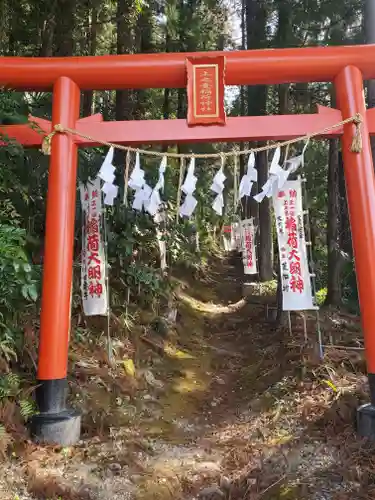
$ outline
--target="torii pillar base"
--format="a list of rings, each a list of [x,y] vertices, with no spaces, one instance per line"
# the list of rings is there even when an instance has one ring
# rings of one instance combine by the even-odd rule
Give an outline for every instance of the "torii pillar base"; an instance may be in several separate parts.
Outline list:
[[[375,406],[370,403],[362,405],[358,408],[357,413],[357,432],[360,437],[366,438],[371,441],[375,443]]]
[[[66,400],[68,389],[66,378],[58,380],[41,381],[36,391],[36,400],[40,411],[37,415],[33,416],[30,422],[30,435],[36,443],[53,444],[63,446],[71,446],[77,443],[80,439],[81,421],[81,416],[79,412],[66,407]]]
[[[78,411],[68,409],[56,414],[41,413],[33,417],[30,426],[30,432],[34,442],[41,444],[57,444],[64,447],[76,445],[80,438],[81,424],[81,416]]]

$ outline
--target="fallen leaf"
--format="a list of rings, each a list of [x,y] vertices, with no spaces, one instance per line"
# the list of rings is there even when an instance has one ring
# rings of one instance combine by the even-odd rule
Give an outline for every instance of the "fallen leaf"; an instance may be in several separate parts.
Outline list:
[[[123,363],[126,374],[134,378],[135,376],[135,367],[134,363],[132,359],[128,358],[123,361]]]

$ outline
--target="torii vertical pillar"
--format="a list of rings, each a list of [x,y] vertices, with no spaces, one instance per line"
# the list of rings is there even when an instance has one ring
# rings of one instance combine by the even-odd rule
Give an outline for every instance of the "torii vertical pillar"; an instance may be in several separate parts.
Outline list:
[[[362,325],[365,342],[368,377],[370,392],[370,403],[359,407],[357,414],[357,427],[360,435],[375,440],[375,177],[369,135],[366,120],[366,110],[363,85],[363,79],[360,69],[349,65],[339,73],[335,80],[338,103],[344,119],[354,115],[360,113],[363,119],[361,131],[362,137],[362,152],[353,154],[350,149],[355,126],[351,124],[345,125],[342,141],[342,150],[350,219],[361,314]]]
[[[32,435],[40,441],[68,446],[78,441],[80,434],[80,414],[66,408],[68,347],[70,330],[72,277],[77,168],[77,148],[73,136],[66,134],[57,134],[52,138],[52,143],[48,186],[43,284],[40,341],[38,363],[38,386],[36,396],[40,413],[33,418],[31,424]],[[80,89],[70,78],[60,77],[53,86],[53,105],[52,124],[61,124],[68,127],[74,128],[79,117],[80,105]]]

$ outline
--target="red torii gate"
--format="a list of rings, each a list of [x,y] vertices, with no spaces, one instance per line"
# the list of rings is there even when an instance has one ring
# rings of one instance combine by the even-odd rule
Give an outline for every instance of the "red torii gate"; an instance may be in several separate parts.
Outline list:
[[[369,134],[375,134],[375,110],[365,111],[363,80],[375,78],[375,45],[342,47],[265,50],[255,51],[135,55],[57,58],[1,58],[0,84],[8,88],[23,90],[53,90],[53,108],[52,121],[33,119],[47,134],[58,123],[99,140],[128,144],[200,142],[207,141],[284,140],[304,135],[333,125],[358,113],[362,116],[362,152],[352,153],[350,149],[355,127],[352,123],[325,134],[322,138],[342,137],[342,147],[363,328],[365,343],[371,403],[358,409],[358,426],[361,435],[375,438],[375,182]],[[334,81],[340,110],[319,108],[316,115],[274,116],[229,118],[224,126],[189,127],[185,120],[157,121],[103,122],[100,114],[80,119],[80,90],[162,88],[181,88],[187,84],[186,65],[187,57],[221,56],[226,58],[225,84],[230,85],[278,84],[293,82]],[[56,134],[53,138],[48,187],[45,250],[38,373],[37,401],[41,413],[32,420],[32,432],[37,439],[63,444],[73,444],[80,436],[80,416],[66,407],[66,383],[69,335],[77,170],[77,148],[98,145],[93,142],[67,134]],[[42,145],[42,136],[27,125],[3,126],[3,133],[29,147]]]

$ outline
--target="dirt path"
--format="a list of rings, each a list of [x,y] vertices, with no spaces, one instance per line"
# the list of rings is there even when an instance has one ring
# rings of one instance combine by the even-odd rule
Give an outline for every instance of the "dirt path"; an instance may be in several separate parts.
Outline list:
[[[81,360],[75,364],[76,369],[86,370],[85,389],[75,378],[72,385],[84,413],[86,435],[78,448],[45,450],[26,443],[3,466],[0,493],[3,500],[28,500],[34,498],[73,500],[194,500],[246,499],[257,500],[336,500],[374,498],[375,475],[371,460],[371,448],[359,443],[352,430],[353,411],[363,395],[365,379],[360,371],[363,364],[358,354],[336,354],[320,364],[310,347],[302,351],[300,333],[291,339],[288,333],[265,322],[263,308],[242,301],[240,280],[236,269],[227,265],[219,268],[213,280],[204,283],[186,282],[180,296],[174,348],[157,353],[155,349],[165,338],[147,335],[150,345],[141,340],[135,351],[138,360],[134,382],[127,376],[100,367],[95,370],[94,359]],[[334,391],[323,381],[327,379],[334,382]]]

